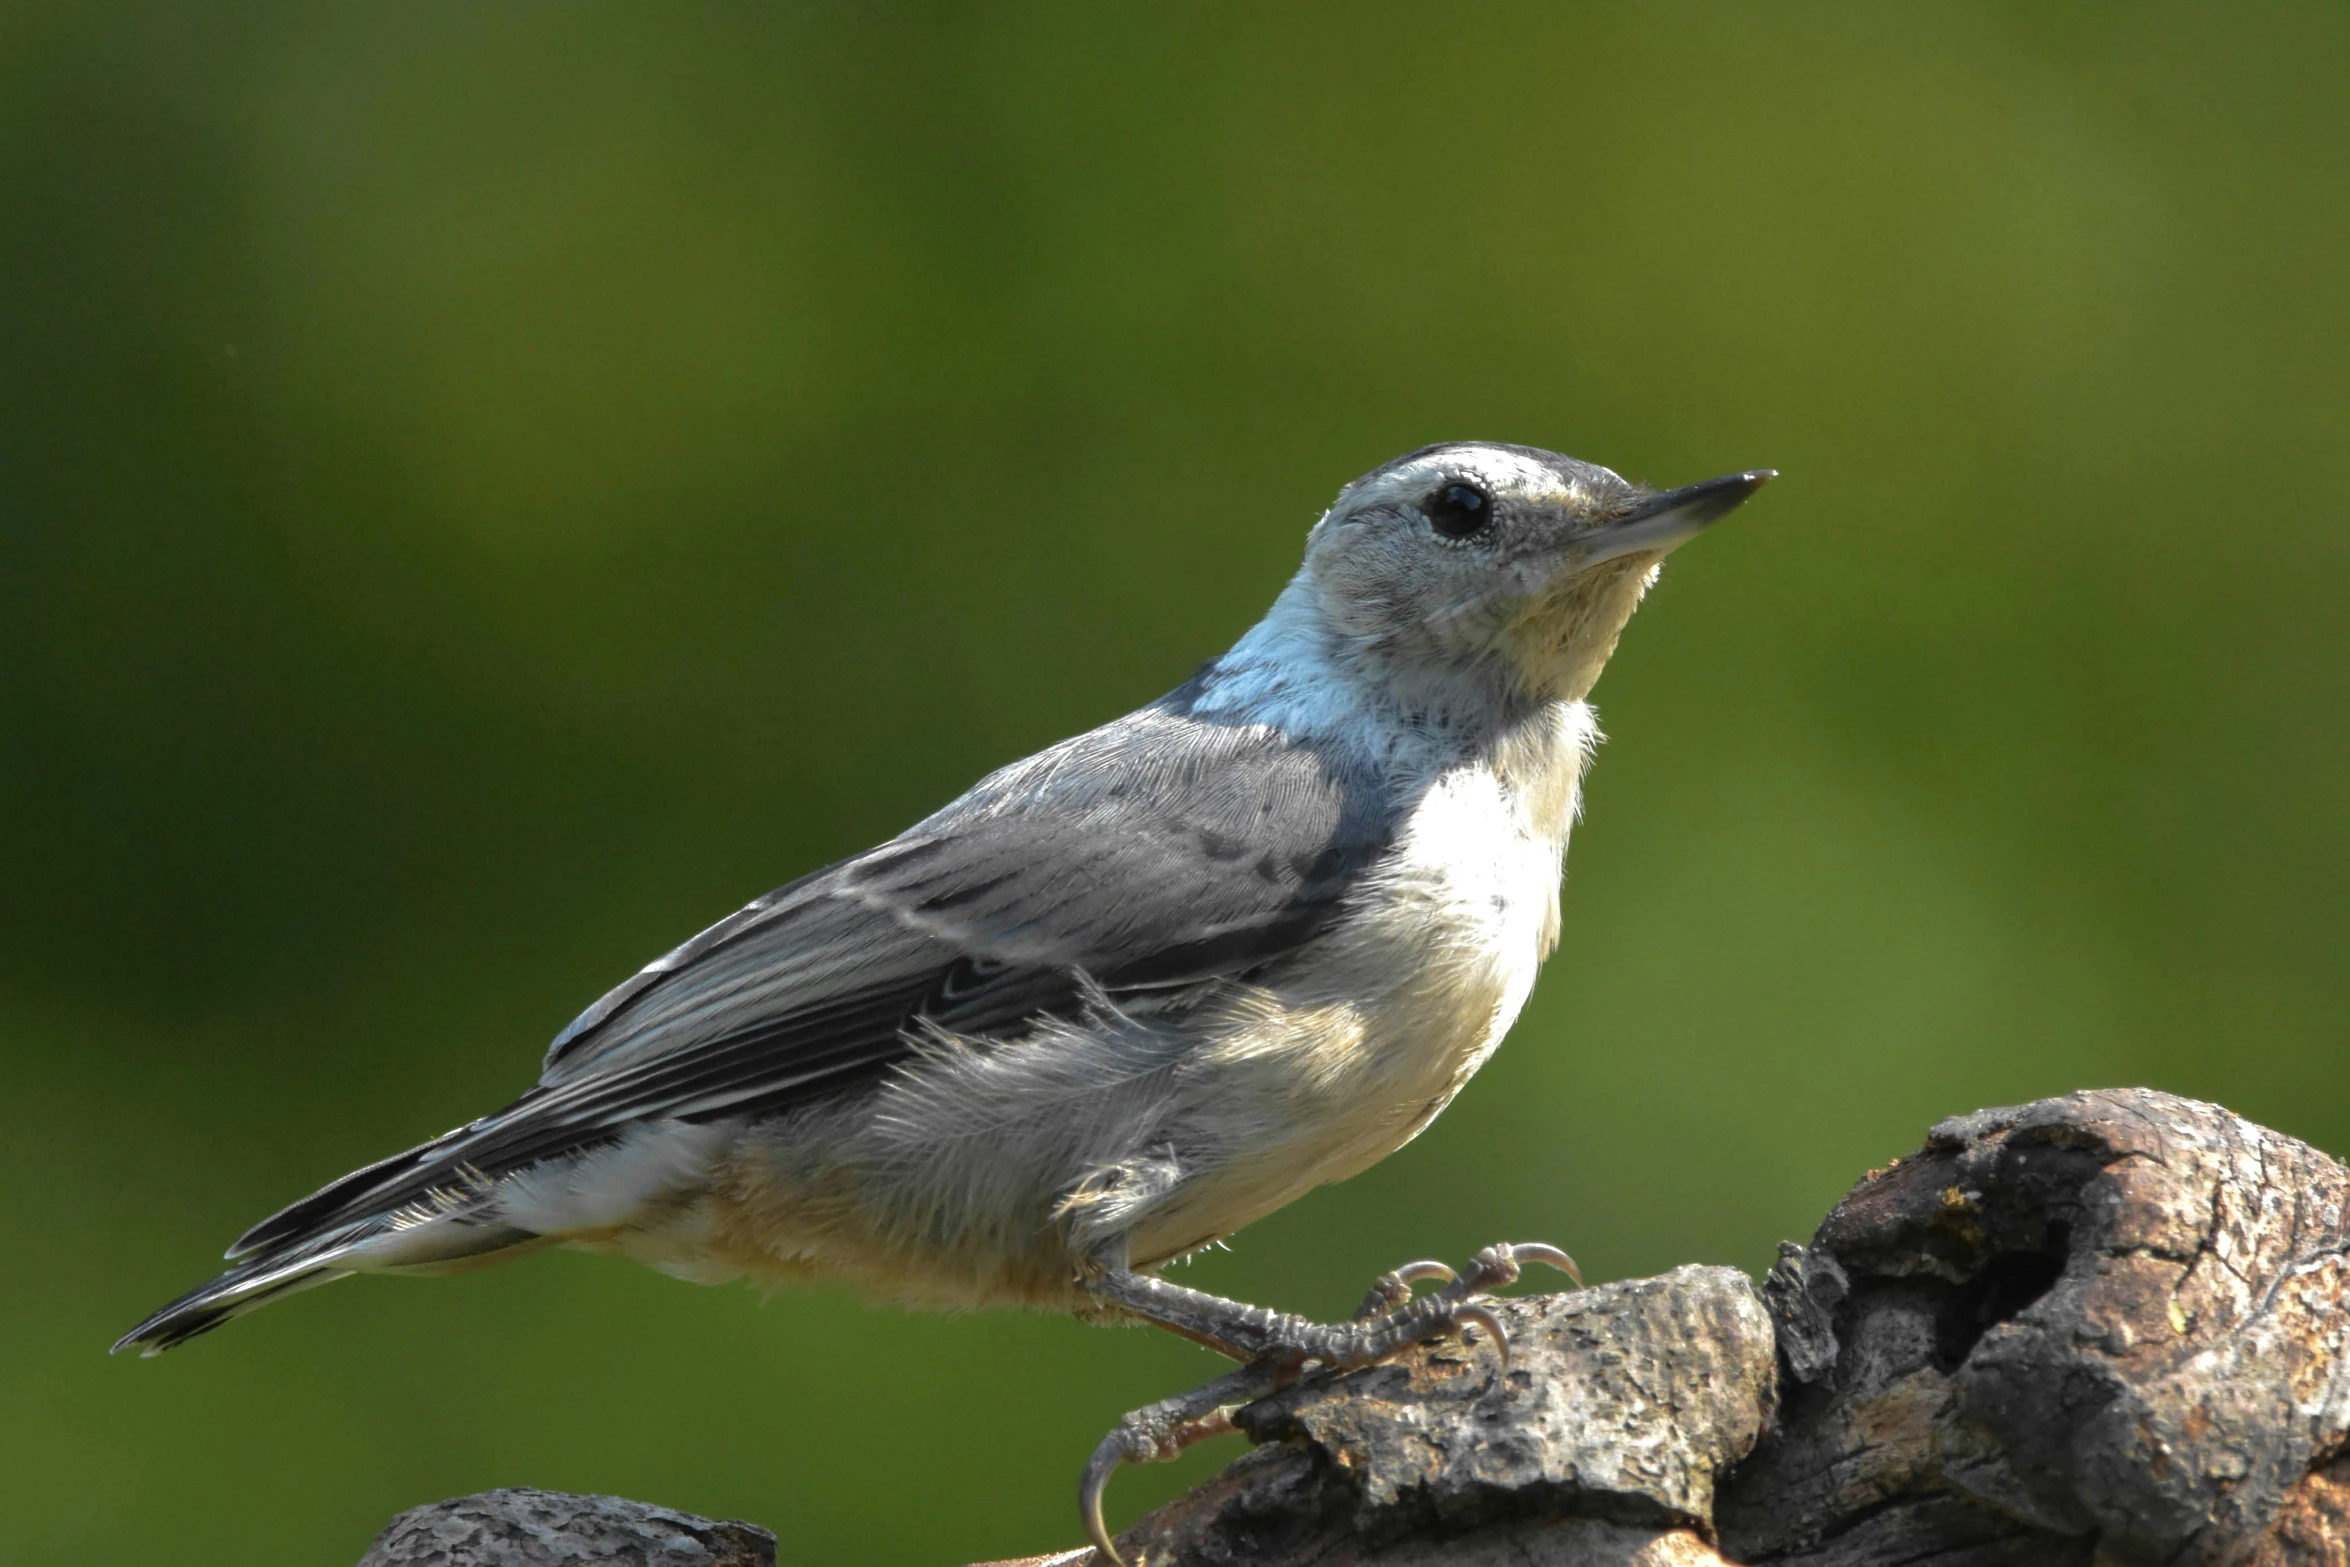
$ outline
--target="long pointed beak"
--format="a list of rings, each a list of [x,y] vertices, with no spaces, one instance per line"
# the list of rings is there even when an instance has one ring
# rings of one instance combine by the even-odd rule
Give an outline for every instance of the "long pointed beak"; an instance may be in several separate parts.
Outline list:
[[[1724,476],[1649,497],[1632,510],[1581,536],[1584,553],[1576,564],[1578,569],[1637,553],[1667,553],[1731,512],[1777,475],[1777,470],[1761,469]]]

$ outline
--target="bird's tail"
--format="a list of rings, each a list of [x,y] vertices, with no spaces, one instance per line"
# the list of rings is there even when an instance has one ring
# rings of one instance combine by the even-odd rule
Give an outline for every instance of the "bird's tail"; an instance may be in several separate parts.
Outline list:
[[[561,1138],[519,1138],[485,1169],[474,1162],[475,1142],[507,1134],[515,1109],[527,1111],[534,1101],[528,1097],[506,1110],[344,1177],[250,1229],[229,1251],[230,1270],[155,1312],[113,1346],[154,1355],[286,1295],[356,1273],[439,1274],[462,1272],[584,1236],[607,1236],[628,1226],[644,1205],[693,1185],[737,1132],[731,1123],[693,1124],[671,1121],[564,1130]]]
[[[424,1218],[409,1211],[375,1216],[250,1255],[219,1276],[157,1310],[113,1345],[114,1353],[136,1346],[151,1357],[282,1297],[357,1273],[440,1274],[461,1272],[537,1250],[552,1240],[478,1214],[459,1212]]]
[[[345,1178],[249,1231],[228,1253],[234,1267],[153,1313],[113,1346],[116,1353],[136,1345],[150,1357],[284,1296],[356,1273],[438,1273],[459,1271],[544,1245],[542,1237],[505,1222],[490,1208],[495,1182],[467,1169],[440,1183],[392,1184],[448,1139],[439,1139]]]
[[[115,1353],[137,1345],[144,1356],[153,1356],[286,1295],[347,1276],[354,1269],[337,1265],[349,1244],[316,1243],[246,1261],[157,1310],[112,1346]]]
[[[113,1346],[154,1355],[283,1296],[355,1273],[436,1274],[459,1272],[566,1241],[625,1230],[648,1201],[660,1206],[676,1191],[691,1189],[740,1131],[734,1122],[547,1123],[537,1089],[506,1109],[341,1178],[248,1230],[228,1251],[231,1269],[151,1315]]]

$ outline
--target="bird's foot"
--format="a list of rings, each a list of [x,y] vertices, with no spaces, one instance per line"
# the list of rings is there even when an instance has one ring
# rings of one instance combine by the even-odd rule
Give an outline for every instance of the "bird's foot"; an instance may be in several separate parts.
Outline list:
[[[1573,1258],[1559,1248],[1541,1243],[1503,1243],[1480,1250],[1461,1274],[1440,1261],[1414,1261],[1376,1279],[1352,1318],[1345,1324],[1305,1324],[1309,1331],[1290,1335],[1282,1350],[1301,1356],[1315,1369],[1348,1370],[1383,1362],[1411,1346],[1476,1324],[1490,1336],[1506,1369],[1510,1353],[1506,1330],[1491,1310],[1477,1303],[1479,1298],[1516,1281],[1526,1263],[1542,1263],[1568,1275],[1578,1287],[1583,1281]],[[1441,1286],[1425,1295],[1414,1295],[1412,1285],[1435,1279]]]
[[[1477,1298],[1517,1280],[1525,1263],[1543,1263],[1583,1284],[1579,1268],[1566,1252],[1543,1243],[1504,1244],[1484,1248],[1460,1274],[1442,1262],[1418,1260],[1379,1277],[1350,1321],[1334,1325],[1245,1305],[1144,1274],[1116,1271],[1088,1285],[1101,1298],[1246,1363],[1240,1369],[1184,1395],[1132,1411],[1100,1443],[1087,1466],[1080,1492],[1081,1513],[1090,1538],[1105,1563],[1120,1564],[1102,1517],[1102,1498],[1110,1476],[1125,1463],[1168,1461],[1198,1441],[1232,1431],[1231,1410],[1292,1384],[1311,1371],[1343,1371],[1378,1364],[1421,1342],[1478,1325],[1490,1336],[1506,1369],[1510,1350],[1504,1325]],[[1425,1295],[1414,1295],[1412,1285],[1434,1280],[1442,1285]]]

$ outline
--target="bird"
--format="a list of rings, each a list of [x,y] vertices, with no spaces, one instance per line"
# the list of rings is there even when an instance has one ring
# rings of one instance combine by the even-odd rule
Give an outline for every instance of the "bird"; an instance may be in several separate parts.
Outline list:
[[[1665,557],[1776,477],[1758,468],[1659,493],[1600,466],[1527,445],[1458,440],[1411,451],[1348,483],[1306,536],[1302,564],[1258,624],[1164,697],[995,772],[895,838],[779,887],[685,941],[595,1001],[551,1042],[536,1083],[504,1108],[344,1176],[250,1228],[227,1250],[228,1271],[154,1312],[114,1345],[155,1355],[283,1296],[356,1273],[455,1273],[556,1245],[619,1256],[694,1282],[842,1280],[871,1298],[916,1307],[1024,1306],[1162,1326],[1240,1362],[1231,1376],[1122,1418],[1086,1467],[1079,1498],[1088,1536],[1115,1562],[1100,1503],[1110,1473],[1229,1428],[1229,1408],[1315,1370],[1365,1366],[1444,1332],[1504,1334],[1479,1299],[1532,1261],[1574,1272],[1566,1253],[1533,1242],[1485,1248],[1465,1271],[1418,1261],[1379,1276],[1355,1319],[1325,1324],[1180,1286],[1158,1271],[1323,1185],[1349,1178],[1413,1140],[1499,1046],[1559,939],[1562,862],[1599,732],[1589,694]]]

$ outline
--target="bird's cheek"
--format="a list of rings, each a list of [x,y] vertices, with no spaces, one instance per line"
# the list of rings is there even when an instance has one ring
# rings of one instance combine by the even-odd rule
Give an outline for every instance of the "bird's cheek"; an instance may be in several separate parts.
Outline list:
[[[1501,649],[1511,640],[1512,622],[1517,618],[1508,599],[1485,593],[1465,592],[1433,605],[1422,617],[1422,624],[1431,642],[1439,649],[1458,656],[1482,657]]]

